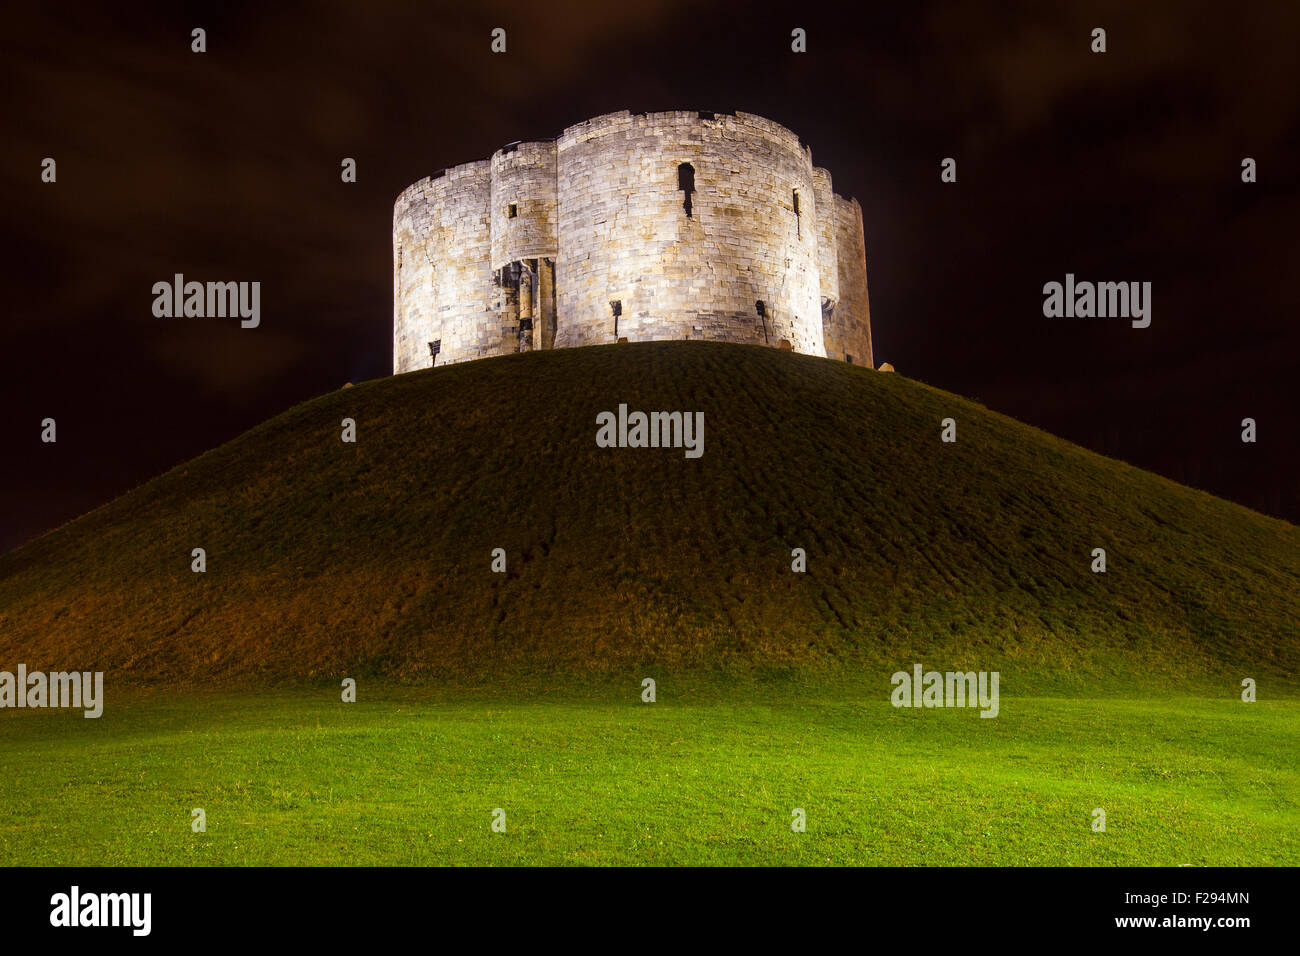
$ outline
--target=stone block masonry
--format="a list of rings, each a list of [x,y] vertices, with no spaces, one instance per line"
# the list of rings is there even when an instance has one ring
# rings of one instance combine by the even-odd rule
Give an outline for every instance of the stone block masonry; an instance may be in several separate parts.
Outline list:
[[[761,344],[872,366],[872,356],[861,206],[834,193],[830,173],[812,165],[812,153],[791,130],[756,115],[679,111],[633,115],[623,110],[568,127],[555,141],[509,144],[487,161],[469,162],[418,181],[400,194],[394,208],[394,373],[522,351],[630,341],[693,339]]]

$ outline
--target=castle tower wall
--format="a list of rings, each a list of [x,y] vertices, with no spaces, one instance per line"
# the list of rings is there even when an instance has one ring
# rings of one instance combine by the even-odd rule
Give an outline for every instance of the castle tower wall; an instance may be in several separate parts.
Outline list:
[[[394,364],[400,371],[424,368],[434,364],[429,345],[438,343],[437,365],[498,353],[504,330],[494,305],[488,218],[490,195],[491,162],[481,161],[456,166],[419,182],[400,195],[395,208],[396,255],[401,258],[395,269],[395,311]]]
[[[874,367],[871,338],[862,214],[858,201],[835,195],[833,203],[839,278],[839,301],[827,323],[827,356]]]
[[[872,362],[860,207],[833,194],[831,174],[813,166],[811,153],[789,129],[759,116],[681,111],[633,115],[624,110],[574,125],[553,141],[510,144],[488,160],[456,166],[415,183],[399,196],[394,206],[394,371],[399,372],[519,351],[613,342],[689,338],[754,343],[863,363]]]
[[[395,202],[393,231],[394,237],[393,263],[394,299],[394,327],[393,356],[395,374],[429,366],[428,343],[441,338],[441,322],[437,307],[436,275],[433,263],[441,260],[441,248],[430,248],[430,222],[436,217],[430,208],[431,179],[426,177],[404,190]]]
[[[813,171],[813,183],[816,208],[817,250],[817,264],[820,281],[820,291],[824,313],[828,305],[833,307],[839,300],[839,267],[836,240],[837,232],[834,211],[834,196],[831,174],[826,170],[817,166]],[[830,348],[828,344],[826,353],[830,356]]]
[[[430,225],[430,247],[439,249],[442,257],[434,262],[438,312],[441,322],[441,351],[436,361],[440,364],[497,354],[503,337],[502,323],[494,302],[496,292],[491,274],[489,216],[491,177],[491,162],[479,161],[453,167],[432,181],[431,209],[437,216]]]
[[[543,257],[555,258],[558,254],[556,148],[555,142],[515,143],[498,151],[491,159],[491,267],[496,270],[514,261]]]
[[[560,256],[557,261],[558,310],[557,347],[614,342],[621,336],[633,341],[690,338],[771,344],[787,339],[796,351],[825,355],[822,334],[811,154],[788,129],[760,117],[679,111],[632,116],[627,111],[600,117],[567,129],[557,141]],[[621,312],[616,325],[612,303],[618,301]],[[801,197],[800,213],[794,211],[794,193]]]

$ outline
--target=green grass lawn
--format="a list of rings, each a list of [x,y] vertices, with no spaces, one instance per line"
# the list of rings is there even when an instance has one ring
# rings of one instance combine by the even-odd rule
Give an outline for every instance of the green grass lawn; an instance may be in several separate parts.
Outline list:
[[[682,691],[662,682],[658,703],[641,704],[638,688],[576,700],[572,694],[440,694],[363,682],[358,704],[342,704],[335,688],[176,695],[174,690],[110,696],[103,718],[86,721],[79,712],[7,711],[0,740],[0,863],[9,865],[538,864],[1294,865],[1300,862],[1300,702],[1183,696],[1079,699],[1002,696],[1000,717],[980,720],[977,710],[894,710],[884,693],[810,692],[787,687]],[[191,833],[191,808],[206,809],[207,832]],[[791,810],[806,810],[807,832],[791,832]],[[1095,807],[1106,811],[1107,833],[1091,832]],[[506,810],[506,833],[491,831],[493,809]]]

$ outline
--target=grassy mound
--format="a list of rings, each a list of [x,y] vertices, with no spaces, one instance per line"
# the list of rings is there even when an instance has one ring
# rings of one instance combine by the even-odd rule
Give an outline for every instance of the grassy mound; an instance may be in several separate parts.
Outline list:
[[[1291,679],[1300,666],[1300,529],[1083,449],[905,377],[759,347],[677,342],[560,350],[464,364],[362,384],[309,401],[0,559],[0,669],[94,669],[136,683],[293,682],[372,674],[402,680],[497,680],[504,674],[609,676],[648,672],[878,676],[920,661],[934,668],[1000,670],[1085,686],[1235,684],[1243,677]],[[595,444],[596,416],[619,406],[705,413],[704,455],[692,461],[679,449],[602,449]],[[940,421],[956,420],[958,442],[940,442]],[[791,572],[793,548],[807,550],[807,573]],[[339,440],[343,418],[356,420],[356,444]],[[1106,549],[1107,573],[1091,572],[1092,550]],[[206,550],[207,572],[191,572],[193,548]],[[506,573],[490,570],[495,548],[506,551]]]

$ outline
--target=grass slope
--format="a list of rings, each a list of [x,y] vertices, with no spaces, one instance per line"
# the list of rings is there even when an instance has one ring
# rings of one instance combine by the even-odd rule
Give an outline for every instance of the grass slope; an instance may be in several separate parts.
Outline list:
[[[561,350],[476,362],[367,383],[309,401],[0,559],[0,668],[104,670],[108,682],[265,684],[368,675],[403,680],[493,681],[506,674],[605,676],[699,672],[744,675],[867,675],[876,684],[915,660],[937,668],[1003,670],[1003,686],[1160,687],[1201,685],[1232,693],[1242,675],[1290,686],[1300,662],[1300,529],[1068,444],[955,396],[895,375],[757,347],[677,342]],[[596,448],[596,415],[624,401],[630,408],[705,412],[705,455],[688,461],[679,450]],[[508,553],[508,573],[490,573],[490,554],[498,546]],[[940,443],[940,420],[956,419],[958,443]],[[794,547],[807,549],[807,574],[789,570]],[[1089,571],[1095,547],[1107,549],[1107,574]],[[344,417],[357,421],[357,444],[339,441]],[[194,547],[207,549],[207,573],[189,570]]]

